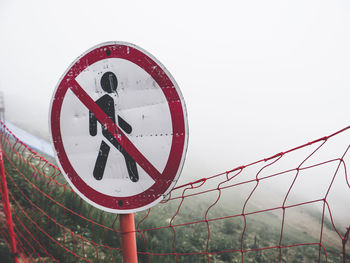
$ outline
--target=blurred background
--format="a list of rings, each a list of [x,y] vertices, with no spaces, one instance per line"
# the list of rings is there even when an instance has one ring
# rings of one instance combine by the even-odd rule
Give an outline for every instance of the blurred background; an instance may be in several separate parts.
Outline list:
[[[49,140],[48,127],[49,104],[58,80],[75,58],[96,44],[108,41],[127,41],[144,48],[164,64],[178,83],[186,101],[190,131],[189,146],[183,176],[200,178],[266,157],[329,134],[349,125],[350,65],[350,1],[345,1],[196,1],[43,1],[10,1],[0,0],[0,90],[4,93],[7,120],[28,131]]]

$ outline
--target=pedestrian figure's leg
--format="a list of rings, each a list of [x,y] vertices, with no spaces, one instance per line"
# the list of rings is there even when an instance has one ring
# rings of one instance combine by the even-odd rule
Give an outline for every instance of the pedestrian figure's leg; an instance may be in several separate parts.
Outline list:
[[[123,154],[126,164],[129,177],[132,182],[136,182],[139,180],[139,176],[137,168],[136,163],[133,159],[125,150],[113,136],[109,133],[104,136]]]
[[[139,179],[138,171],[137,168],[136,163],[127,152],[123,149],[121,151],[125,159],[126,164],[129,176],[132,182],[137,182]]]
[[[93,172],[93,175],[96,180],[101,180],[103,176],[105,168],[107,161],[108,156],[110,149],[110,147],[103,141],[102,140],[99,151],[95,165]]]

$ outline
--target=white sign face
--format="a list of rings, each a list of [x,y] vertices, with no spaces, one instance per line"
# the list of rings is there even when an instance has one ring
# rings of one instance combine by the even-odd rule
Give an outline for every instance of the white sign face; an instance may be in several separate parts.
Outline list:
[[[184,101],[178,86],[168,71],[152,56],[134,45],[120,42],[112,42],[99,45],[86,52],[74,62],[59,81],[51,103],[50,122],[52,140],[56,151],[56,156],[62,171],[73,189],[89,203],[106,211],[118,213],[130,213],[146,209],[160,202],[174,186],[181,172],[187,148],[188,132],[187,118]]]

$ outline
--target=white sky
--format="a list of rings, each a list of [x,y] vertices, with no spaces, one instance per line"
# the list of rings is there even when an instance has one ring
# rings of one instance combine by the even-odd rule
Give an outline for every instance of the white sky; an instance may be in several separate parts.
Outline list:
[[[0,0],[0,88],[5,94],[7,119],[19,125],[48,137],[48,113],[50,100],[58,80],[73,60],[86,50],[97,44],[108,41],[127,41],[146,49],[165,65],[177,81],[185,98],[189,120],[190,134],[188,154],[184,172],[199,173],[196,177],[206,176],[263,158],[325,135],[349,125],[350,71],[350,1],[336,1],[174,1],[10,1]]]

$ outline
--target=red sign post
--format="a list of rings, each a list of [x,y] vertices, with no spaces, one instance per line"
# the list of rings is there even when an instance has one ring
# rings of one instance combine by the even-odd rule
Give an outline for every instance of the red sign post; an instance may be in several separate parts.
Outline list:
[[[120,227],[122,238],[123,263],[124,262],[136,263],[137,261],[137,251],[136,238],[135,231],[134,214],[121,214],[120,217]]]

